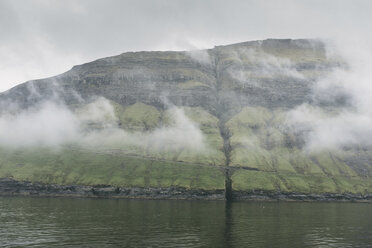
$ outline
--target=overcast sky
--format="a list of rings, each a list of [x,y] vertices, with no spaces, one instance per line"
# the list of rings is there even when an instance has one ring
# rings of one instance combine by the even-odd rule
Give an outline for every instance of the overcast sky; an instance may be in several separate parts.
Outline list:
[[[372,28],[372,1],[366,0],[299,0],[273,1],[263,0],[230,0],[226,1],[208,0],[94,0],[0,0],[0,92],[28,80],[52,76],[68,70],[74,65],[128,51],[153,50],[182,50],[213,47],[215,45],[270,38],[332,38],[339,39],[358,36],[362,39],[370,35]]]

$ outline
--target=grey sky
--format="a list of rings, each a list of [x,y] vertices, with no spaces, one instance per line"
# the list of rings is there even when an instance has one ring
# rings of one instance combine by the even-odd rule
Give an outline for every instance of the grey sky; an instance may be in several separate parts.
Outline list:
[[[342,39],[352,37],[369,38],[372,28],[372,1],[364,0],[357,1],[327,0],[269,0],[222,1],[216,0],[101,0],[0,0],[0,92],[28,80],[50,76],[64,72],[74,65],[90,61],[102,57],[114,55],[127,51],[150,50],[180,50],[211,47],[218,45],[244,41],[271,38],[329,38]]]

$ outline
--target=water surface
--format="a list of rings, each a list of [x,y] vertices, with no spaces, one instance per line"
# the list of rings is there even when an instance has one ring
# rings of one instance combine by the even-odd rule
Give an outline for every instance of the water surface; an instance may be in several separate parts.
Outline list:
[[[372,204],[360,203],[309,203],[239,202],[228,204],[224,202],[194,201],[125,200],[121,199],[87,199],[8,197],[0,197],[0,247],[167,247],[372,247]]]

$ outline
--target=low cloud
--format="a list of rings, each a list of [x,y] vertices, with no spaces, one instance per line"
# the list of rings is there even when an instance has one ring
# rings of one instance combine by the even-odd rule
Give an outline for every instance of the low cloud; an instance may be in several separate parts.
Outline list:
[[[0,117],[0,145],[7,147],[16,147],[40,145],[55,146],[67,142],[75,141],[79,133],[79,120],[67,107],[51,102],[45,102],[37,107],[21,112],[16,115],[5,115]]]
[[[209,53],[208,54],[208,50],[204,49],[205,50],[194,50],[186,51],[185,54],[195,61],[203,65],[213,66],[213,61]]]
[[[372,54],[372,48],[368,45],[361,45],[357,46],[349,41],[344,43],[338,42],[328,46],[330,56],[336,56],[348,65],[336,68],[327,76],[320,79],[315,83],[313,90],[313,96],[315,103],[320,105],[325,104],[330,106],[327,111],[326,108],[315,108],[305,104],[296,108],[288,113],[288,119],[290,124],[297,128],[303,128],[307,130],[306,141],[306,148],[311,150],[324,149],[336,149],[354,146],[372,146],[372,70],[371,72],[372,64],[371,60]]]
[[[177,107],[172,107],[167,111],[170,121],[168,125],[161,126],[151,131],[142,131],[144,132],[125,130],[119,127],[119,122],[112,104],[106,98],[100,97],[94,101],[78,107],[73,110],[62,104],[51,101],[45,102],[27,110],[23,110],[16,114],[5,114],[0,117],[0,145],[9,148],[14,148],[38,146],[47,146],[56,147],[67,144],[73,144],[85,147],[105,149],[106,148],[115,148],[119,149],[127,147],[148,148],[158,151],[174,151],[182,149],[188,149],[197,152],[202,152],[206,150],[203,134],[197,125],[187,117],[182,109]]]
[[[261,50],[251,49],[241,49],[233,52],[233,57],[234,61],[237,65],[230,68],[228,71],[232,78],[233,78],[243,85],[253,85],[259,87],[256,81],[255,77],[264,77],[269,78],[286,77],[298,79],[304,79],[304,77],[301,73],[296,70],[294,63],[290,59],[276,56],[272,55]]]

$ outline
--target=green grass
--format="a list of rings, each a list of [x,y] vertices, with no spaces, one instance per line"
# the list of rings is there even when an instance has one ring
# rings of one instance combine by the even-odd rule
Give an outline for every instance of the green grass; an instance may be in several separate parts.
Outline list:
[[[138,102],[138,103],[128,106],[125,108],[116,105],[115,110],[117,117],[119,118],[120,124],[124,129],[140,131],[148,130],[152,130],[159,126],[160,118],[162,113],[153,106]]]
[[[225,156],[223,152],[223,140],[220,134],[218,119],[200,107],[181,107],[185,114],[202,132],[206,149],[201,151],[185,147],[166,146],[159,148],[149,142],[138,145],[119,140],[81,146],[76,144],[56,149],[38,147],[13,150],[0,147],[0,177],[11,177],[15,179],[46,183],[91,185],[102,184],[131,187],[163,187],[178,186],[193,189],[223,189],[225,179],[223,174],[217,166],[225,165]],[[287,146],[286,141],[294,142],[297,136],[286,129],[285,111],[281,109],[271,110],[261,107],[246,107],[226,122],[226,126],[231,134],[231,166],[256,168],[260,171],[238,170],[232,176],[233,190],[259,190],[310,193],[367,193],[372,191],[372,168],[368,161],[361,165],[353,165],[350,161],[355,161],[361,157],[369,158],[372,154],[364,149],[344,151],[333,150],[318,152],[305,152],[295,145]],[[119,104],[112,102],[120,127],[128,133],[147,135],[154,131],[174,125],[173,109],[160,110],[140,102],[124,107]],[[84,111],[84,106],[75,106],[75,111]]]
[[[284,189],[285,185],[281,185],[280,181],[276,175],[274,174],[258,171],[238,170],[233,174],[232,179],[233,185],[232,183],[233,190],[239,190],[243,191],[258,190],[275,191]]]
[[[289,139],[292,143],[295,139],[295,135],[289,132],[286,126],[284,111],[279,109],[273,111],[260,107],[244,107],[239,114],[234,116],[227,122],[227,126],[231,133],[230,143],[232,147],[231,158],[231,165],[235,165],[253,167],[263,170],[271,170],[292,172],[296,172],[300,174],[319,174],[353,176],[358,175],[343,160],[342,153],[335,151],[329,151],[306,153],[296,146],[290,148],[285,144]]]
[[[230,128],[248,127],[252,128],[259,127],[265,127],[267,122],[272,116],[271,112],[267,109],[262,107],[245,107],[236,115],[228,121],[227,126]]]
[[[215,165],[221,165],[225,164],[225,156],[222,150],[223,148],[223,140],[220,134],[218,126],[218,119],[200,107],[181,107],[185,115],[201,130],[204,140],[205,149],[201,151],[188,148],[182,148],[177,151],[170,149],[166,149],[162,151],[154,151],[150,149],[150,154],[152,155],[159,156],[164,159],[174,160],[195,163]],[[171,127],[174,122],[174,116],[171,109],[162,112],[162,121],[166,127]]]
[[[202,133],[204,140],[205,149],[201,150],[194,149],[193,147],[182,147],[182,136],[177,144],[165,144],[161,146],[152,142],[146,140],[146,138],[159,131],[164,133],[169,128],[174,128],[175,124],[174,108],[169,109],[162,111],[157,109],[153,106],[138,102],[138,103],[124,107],[114,102],[111,102],[114,108],[115,113],[123,130],[128,133],[132,140],[135,139],[140,140],[139,144],[133,144],[126,142],[125,138],[110,143],[104,142],[100,142],[98,147],[95,145],[89,145],[90,148],[98,150],[105,150],[120,149],[131,154],[158,159],[173,161],[181,161],[191,163],[217,165],[221,165],[225,164],[225,157],[222,151],[223,147],[223,140],[219,132],[218,123],[218,119],[203,109],[198,107],[183,107],[182,109],[186,115]],[[187,132],[182,135],[188,135]]]
[[[293,173],[278,173],[258,171],[238,170],[232,175],[233,187],[234,190],[247,191],[257,190],[290,192],[307,193],[360,193],[364,194],[372,192],[372,182],[369,178],[349,177],[332,177],[332,178],[322,175],[304,175]]]
[[[337,193],[344,193],[348,192],[353,193],[372,192],[370,176],[371,165],[358,165],[354,167],[346,162],[346,158],[350,157],[354,160],[358,159],[358,155],[367,157],[371,154],[362,150],[358,152],[352,150],[347,152],[339,150],[324,150],[320,152],[306,152],[296,146],[287,146],[286,141],[294,142],[297,136],[289,131],[291,130],[286,127],[284,111],[279,109],[271,111],[260,107],[244,107],[239,114],[234,116],[227,122],[227,126],[232,135],[230,141],[232,149],[231,154],[231,166],[238,166],[254,168],[260,170],[259,172],[251,171],[240,171],[233,175],[234,188],[241,190],[254,190],[252,189],[292,191],[307,193],[324,193],[328,192]],[[364,171],[358,171],[354,169],[359,167]]]
[[[0,151],[0,177],[9,177],[19,180],[57,184],[67,184],[96,185],[100,184],[130,187],[165,187],[176,186],[188,188],[212,190],[224,188],[224,175],[218,168],[187,164],[176,163],[169,161],[159,161],[142,158],[123,155],[100,154],[92,152],[86,152],[65,148],[61,150],[53,150],[44,148],[15,150],[2,149]]]

